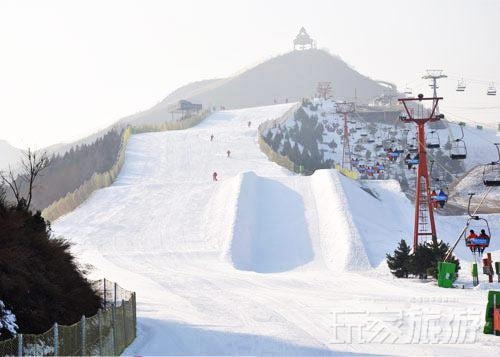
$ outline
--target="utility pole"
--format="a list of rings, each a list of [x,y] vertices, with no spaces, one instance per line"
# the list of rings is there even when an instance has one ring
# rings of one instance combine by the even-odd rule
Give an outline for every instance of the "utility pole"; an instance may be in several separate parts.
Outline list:
[[[433,97],[437,99],[437,88],[439,88],[437,84],[437,79],[447,78],[447,75],[443,74],[443,70],[430,69],[426,70],[427,74],[422,77],[422,79],[429,79],[433,82],[429,85],[433,90]],[[439,114],[439,106],[436,106],[436,114]]]
[[[400,116],[400,120],[406,123],[414,122],[417,126],[417,133],[418,159],[416,181],[414,228],[413,246],[413,250],[416,251],[421,236],[431,236],[433,242],[437,244],[437,236],[433,211],[430,194],[429,177],[426,154],[425,137],[425,124],[428,122],[434,122],[444,118],[444,115],[436,113],[436,111],[440,97],[434,97],[424,98],[423,94],[419,94],[417,98],[404,98],[398,99],[403,105],[408,116]],[[432,101],[432,108],[428,109],[424,108],[422,101]],[[407,104],[413,102],[418,106],[409,108]]]
[[[348,120],[348,114],[354,112],[355,106],[353,102],[344,102],[342,103],[337,103],[336,108],[336,113],[343,115],[344,119],[343,139],[342,160],[341,167],[345,169],[352,170],[351,155],[349,139]]]

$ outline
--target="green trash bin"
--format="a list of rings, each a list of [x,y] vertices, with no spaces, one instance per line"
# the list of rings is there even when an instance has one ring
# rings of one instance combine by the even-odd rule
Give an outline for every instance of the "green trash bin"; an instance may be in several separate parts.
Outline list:
[[[451,288],[454,281],[455,281],[456,277],[456,264],[452,263],[444,262],[438,262],[438,286],[440,287],[447,288]]]

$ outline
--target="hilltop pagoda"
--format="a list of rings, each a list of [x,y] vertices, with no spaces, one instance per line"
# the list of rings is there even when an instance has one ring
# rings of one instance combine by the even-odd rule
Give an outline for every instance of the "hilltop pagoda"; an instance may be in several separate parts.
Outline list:
[[[299,32],[295,39],[293,41],[294,50],[301,50],[312,49],[316,48],[316,41],[313,40],[306,31],[304,27],[302,27]]]

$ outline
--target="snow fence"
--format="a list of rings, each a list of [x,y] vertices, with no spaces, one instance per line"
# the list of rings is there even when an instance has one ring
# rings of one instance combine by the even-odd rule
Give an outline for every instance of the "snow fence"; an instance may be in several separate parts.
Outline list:
[[[97,314],[91,317],[82,316],[81,320],[72,325],[66,326],[55,323],[53,327],[42,334],[19,334],[14,338],[4,341],[0,341],[0,356],[90,356],[94,355],[103,356],[120,355],[132,343],[136,336],[136,297],[135,292],[127,291],[111,281],[103,279],[93,283],[94,287],[102,297],[102,307]]]

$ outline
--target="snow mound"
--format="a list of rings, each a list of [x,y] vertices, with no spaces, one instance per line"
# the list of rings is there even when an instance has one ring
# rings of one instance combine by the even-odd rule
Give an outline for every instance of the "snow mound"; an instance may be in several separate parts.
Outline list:
[[[248,270],[263,273],[280,272],[290,270],[307,263],[313,259],[313,253],[307,227],[304,204],[300,195],[279,181],[258,176],[252,172],[246,172],[241,175],[241,183],[233,229],[233,235],[230,250],[231,259],[235,268],[241,270]]]
[[[365,270],[371,267],[362,239],[356,227],[351,213],[348,208],[348,201],[344,186],[357,185],[342,176],[336,171],[332,170],[318,170],[311,176],[311,185],[318,209],[318,218],[320,222],[320,238],[324,259],[329,268],[337,272],[348,271]]]

